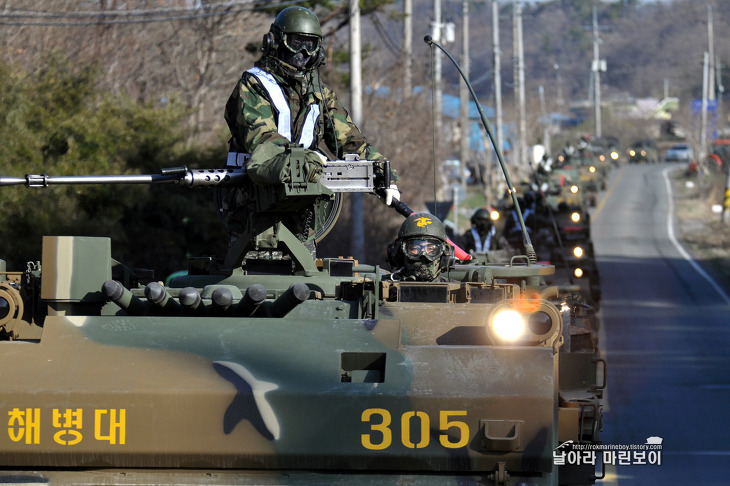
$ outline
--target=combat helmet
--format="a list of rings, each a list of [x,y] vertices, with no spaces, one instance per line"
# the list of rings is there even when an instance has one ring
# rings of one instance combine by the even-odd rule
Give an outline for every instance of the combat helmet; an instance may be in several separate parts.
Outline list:
[[[429,281],[433,280],[451,264],[453,249],[447,240],[447,236],[443,223],[436,217],[428,213],[413,213],[401,225],[396,240],[388,246],[388,260],[392,269],[402,277],[414,280]]]
[[[316,15],[309,9],[297,6],[284,8],[277,16],[268,33],[264,35],[262,49],[266,55],[270,55],[302,71],[315,68],[322,64],[324,57],[324,51],[322,47],[322,33],[320,23]]]
[[[293,6],[284,9],[278,14],[270,29],[272,32],[289,33],[296,33],[322,37],[321,27],[317,16],[310,10],[306,8],[297,6]]]
[[[472,224],[476,224],[478,219],[482,219],[491,220],[491,216],[488,210],[487,209],[482,207],[483,208],[478,208],[472,215],[470,220]]]

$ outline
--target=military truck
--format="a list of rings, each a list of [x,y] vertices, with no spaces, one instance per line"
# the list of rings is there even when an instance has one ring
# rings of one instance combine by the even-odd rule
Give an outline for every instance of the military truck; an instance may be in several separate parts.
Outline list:
[[[42,256],[19,271],[8,271],[0,261],[0,340],[3,385],[0,394],[8,430],[0,437],[0,482],[138,484],[304,484],[408,482],[414,484],[593,484],[598,466],[557,461],[562,443],[597,444],[606,364],[597,357],[594,332],[574,302],[557,300],[557,289],[543,284],[555,268],[518,255],[503,264],[455,261],[446,272],[447,282],[393,282],[385,269],[350,258],[315,256],[282,221],[284,216],[312,204],[323,204],[325,217],[317,220],[318,235],[325,235],[336,220],[343,191],[373,192],[377,183],[369,163],[349,160],[332,163],[320,182],[293,181],[275,186],[255,186],[241,170],[169,170],[153,176],[33,177],[0,177],[0,186],[48,187],[55,184],[175,182],[192,186],[233,186],[251,198],[246,230],[224,258],[191,258],[186,275],[178,276],[167,286],[114,259],[108,238],[76,236],[44,236]]]

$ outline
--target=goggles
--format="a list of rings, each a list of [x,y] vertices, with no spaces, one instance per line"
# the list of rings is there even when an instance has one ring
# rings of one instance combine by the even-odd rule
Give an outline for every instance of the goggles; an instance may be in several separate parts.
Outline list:
[[[441,241],[434,239],[410,239],[403,242],[403,252],[406,257],[412,260],[417,260],[422,254],[430,261],[440,258],[443,253],[443,246]]]
[[[295,33],[293,34],[285,34],[283,37],[283,42],[288,50],[295,54],[302,51],[309,57],[318,51],[320,47],[321,41],[320,37]]]

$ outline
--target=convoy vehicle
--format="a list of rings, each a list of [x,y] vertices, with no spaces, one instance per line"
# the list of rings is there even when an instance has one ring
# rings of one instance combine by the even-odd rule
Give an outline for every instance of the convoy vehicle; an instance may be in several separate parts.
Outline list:
[[[280,221],[281,215],[320,198],[332,200],[333,190],[322,184],[295,180],[276,189],[255,186],[238,172],[202,171],[169,171],[153,180],[168,181],[173,173],[185,184],[242,183],[259,209],[251,215],[249,231],[224,259],[192,257],[187,274],[165,286],[153,279],[145,283],[133,268],[113,260],[106,237],[45,236],[42,259],[19,272],[5,272],[0,286],[3,386],[0,394],[8,419],[8,432],[0,442],[4,468],[0,478],[21,475],[38,481],[67,480],[86,473],[117,483],[130,478],[194,483],[212,474],[237,474],[248,478],[319,477],[316,481],[330,481],[344,473],[353,482],[371,481],[374,474],[480,483],[488,473],[492,484],[511,484],[521,478],[536,484],[557,484],[561,473],[574,484],[591,484],[595,478],[595,466],[555,466],[552,451],[565,440],[596,444],[601,424],[600,403],[606,365],[597,357],[594,336],[578,305],[556,302],[557,292],[542,283],[555,269],[520,256],[501,264],[459,263],[448,269],[448,282],[392,282],[381,268],[346,258],[316,258]],[[82,182],[77,178],[31,176],[0,179],[0,185],[21,184],[36,186]]]
[[[616,166],[621,163],[621,152],[619,148],[619,142],[618,138],[610,136],[605,137],[591,137],[588,144],[589,151],[599,160],[601,167]]]
[[[645,140],[639,140],[633,143],[631,147],[628,150],[628,163],[641,163],[645,162],[650,163],[657,163],[659,160],[659,155],[656,143],[652,140],[649,139]]]

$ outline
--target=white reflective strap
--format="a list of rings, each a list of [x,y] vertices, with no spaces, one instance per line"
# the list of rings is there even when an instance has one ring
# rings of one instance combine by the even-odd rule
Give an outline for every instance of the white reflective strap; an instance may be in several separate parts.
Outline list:
[[[226,168],[245,168],[246,163],[250,156],[248,153],[233,152],[229,152],[227,158]]]
[[[488,252],[491,248],[491,243],[492,239],[496,234],[496,229],[493,225],[490,230],[484,243],[484,250]]]
[[[471,230],[472,236],[474,240],[475,244],[475,252],[480,253],[484,251],[480,236],[476,228],[472,226]]]
[[[316,123],[320,114],[320,108],[318,104],[314,103],[309,108],[305,120],[300,138],[298,143],[305,148],[310,148],[314,140]]]
[[[255,66],[247,71],[256,76],[263,85],[272,101],[279,114],[277,130],[279,134],[291,142],[291,113],[283,92],[276,80],[271,74]]]

